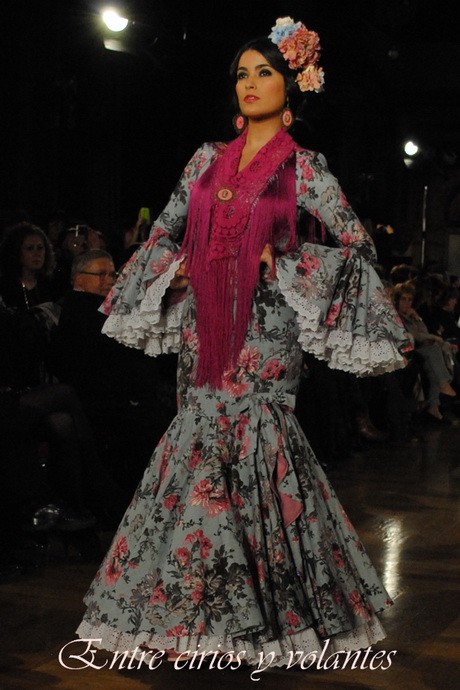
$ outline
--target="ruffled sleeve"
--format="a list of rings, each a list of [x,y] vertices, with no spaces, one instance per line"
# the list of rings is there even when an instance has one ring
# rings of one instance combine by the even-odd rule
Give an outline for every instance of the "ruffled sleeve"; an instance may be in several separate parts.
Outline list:
[[[148,354],[154,356],[178,351],[180,342],[180,327],[183,305],[180,292],[174,291],[174,300],[166,300],[165,295],[180,263],[177,258],[185,226],[190,195],[196,181],[217,155],[220,145],[207,143],[198,149],[186,167],[167,205],[154,224],[148,239],[135,253],[123,269],[115,285],[100,308],[108,316],[102,330],[105,334],[128,346],[142,349]]]
[[[354,373],[361,376],[378,374],[395,370],[404,366],[403,352],[413,349],[400,318],[393,307],[372,264],[375,257],[373,243],[350,207],[336,180],[329,171],[323,155],[301,150],[297,154],[297,205],[321,220],[339,247],[329,247],[308,243],[303,244],[295,251],[277,259],[277,275],[280,288],[288,304],[295,310],[300,332],[300,342],[304,350],[328,362],[330,367]]]

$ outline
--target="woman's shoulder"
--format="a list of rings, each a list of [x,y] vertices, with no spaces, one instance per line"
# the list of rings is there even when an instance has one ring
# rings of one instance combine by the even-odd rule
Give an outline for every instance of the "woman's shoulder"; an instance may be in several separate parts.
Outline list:
[[[186,174],[192,175],[196,173],[200,174],[208,165],[218,158],[225,150],[228,145],[223,142],[203,142],[196,150],[185,169]]]
[[[298,164],[312,163],[311,164],[320,162],[322,165],[326,165],[326,159],[324,155],[320,152],[315,150],[307,149],[297,145],[296,148],[296,159]]]

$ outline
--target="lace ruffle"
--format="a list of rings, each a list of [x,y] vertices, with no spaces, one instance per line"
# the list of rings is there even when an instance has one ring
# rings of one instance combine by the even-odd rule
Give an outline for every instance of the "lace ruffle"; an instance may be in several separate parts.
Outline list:
[[[91,640],[94,647],[111,651],[133,651],[142,645],[151,649],[162,650],[173,649],[179,653],[198,651],[217,651],[221,653],[232,652],[244,652],[243,659],[250,665],[258,663],[260,652],[265,656],[271,652],[275,654],[271,667],[287,665],[290,660],[289,652],[315,653],[319,656],[326,640],[320,640],[312,628],[307,629],[295,634],[274,640],[259,641],[254,634],[246,634],[244,638],[235,636],[194,636],[170,637],[158,635],[149,635],[148,631],[135,635],[122,632],[101,623],[95,626],[84,619],[75,633],[82,639]],[[369,622],[348,632],[338,634],[329,638],[328,654],[364,649],[383,639],[386,635],[383,627],[378,618],[374,615]]]
[[[103,327],[102,332],[127,346],[145,350],[146,355],[155,356],[178,352],[181,338],[181,321],[183,306],[183,302],[179,302],[169,307],[164,311],[162,301],[167,290],[181,262],[176,260],[172,262],[167,271],[159,276],[146,291],[145,295],[140,304],[133,307],[129,313],[123,314],[110,313]]]
[[[361,376],[376,375],[397,370],[405,366],[404,359],[393,342],[389,340],[380,340],[372,341],[363,336],[347,331],[321,324],[322,312],[312,301],[302,297],[287,281],[283,272],[278,271],[278,280],[280,289],[288,304],[296,313],[297,320],[300,330],[299,341],[303,349],[320,359],[327,361],[330,368],[343,370]]]

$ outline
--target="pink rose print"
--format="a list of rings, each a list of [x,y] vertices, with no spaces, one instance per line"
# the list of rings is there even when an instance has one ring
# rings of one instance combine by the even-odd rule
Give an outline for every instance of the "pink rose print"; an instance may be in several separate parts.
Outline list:
[[[154,590],[150,598],[149,603],[163,602],[167,600],[167,597],[163,589],[162,584],[161,582]]]
[[[295,613],[291,611],[286,611],[285,616],[287,621],[291,626],[296,627],[300,624],[300,618]]]
[[[259,580],[260,582],[264,582],[265,580],[265,573],[263,563],[260,561],[259,560],[257,567]]]
[[[193,450],[189,459],[188,465],[190,470],[193,470],[201,463],[202,459],[202,455],[201,448],[199,448],[195,447]]]
[[[344,567],[345,563],[340,548],[336,545],[333,550],[333,556],[335,564],[339,567]]]
[[[210,494],[214,491],[212,485],[209,480],[205,479],[197,483],[193,488],[190,501],[192,505],[201,505],[204,507],[208,507],[210,498]]]
[[[238,508],[240,508],[244,506],[244,502],[242,498],[238,493],[234,492],[233,491],[232,497],[232,501],[234,506]]]
[[[177,625],[170,629],[166,630],[166,636],[177,637],[183,636],[187,636],[188,634],[187,629],[181,624],[182,625]]]
[[[365,604],[358,590],[353,590],[349,596],[349,603],[351,606],[354,614],[364,619],[368,620],[370,617],[369,607]]]
[[[103,310],[105,314],[109,314],[111,313],[112,305],[112,301],[114,294],[114,288],[112,287],[106,297],[102,305]]]
[[[286,371],[286,366],[276,359],[272,359],[267,362],[264,367],[261,373],[261,379],[270,379],[279,380],[283,376]]]
[[[163,504],[167,509],[172,509],[177,503],[179,499],[178,495],[174,494],[168,496],[164,499]]]
[[[200,545],[200,557],[204,559],[205,558],[209,557],[210,551],[213,545],[209,538],[204,535],[203,531],[199,529],[192,533],[187,535],[185,539],[185,543],[193,543],[194,541],[198,541]]]
[[[323,496],[324,499],[327,500],[331,497],[325,487],[324,483],[320,480],[317,480],[318,485],[322,492]]]
[[[250,421],[248,417],[242,414],[239,415],[239,420],[235,430],[235,437],[239,439],[243,438],[245,431],[246,427],[249,422]]]
[[[252,373],[257,371],[259,363],[259,350],[255,347],[246,346],[242,348],[237,361],[237,366],[245,369],[248,373]]]
[[[334,325],[341,311],[343,303],[339,303],[341,304],[335,304],[331,306],[328,312],[325,322],[326,325]]]
[[[189,328],[183,329],[182,336],[184,344],[193,351],[196,351],[197,346],[198,342],[198,336]]]
[[[309,180],[313,179],[314,175],[314,172],[311,166],[306,160],[302,159],[300,164],[302,171],[302,178],[305,180]]]
[[[150,270],[154,273],[161,273],[165,272],[176,258],[174,253],[170,250],[166,249],[158,260],[150,262]]]
[[[204,537],[200,540],[200,557],[204,559],[204,558],[208,558],[210,554],[210,550],[212,547],[212,543],[208,538]]]
[[[209,505],[207,511],[207,515],[210,517],[214,517],[219,514],[225,511],[229,510],[230,507],[229,502],[227,497],[215,500],[212,500]]]
[[[222,431],[228,431],[230,428],[230,418],[227,416],[222,416],[218,417],[218,423]]]
[[[193,603],[198,605],[200,603],[204,596],[202,592],[198,591],[195,590],[195,591],[191,593],[191,598],[193,602]]]
[[[301,195],[304,194],[306,194],[308,190],[308,185],[304,182],[302,182],[299,187],[299,191]]]
[[[107,585],[111,584],[115,584],[118,580],[122,572],[122,569],[118,561],[109,561],[106,565],[105,569],[105,573],[104,580]]]
[[[223,379],[223,386],[230,396],[236,398],[241,397],[243,393],[247,391],[249,387],[249,383],[242,381],[242,371],[245,370],[237,369],[224,372]]]
[[[181,563],[182,565],[186,565],[190,562],[191,558],[191,552],[185,547],[181,547],[176,550],[176,555],[178,559]]]
[[[127,554],[128,550],[126,537],[121,536],[117,539],[105,568],[105,573],[104,580],[106,584],[115,584],[118,580],[122,572],[122,568],[120,560],[123,556]]]
[[[319,257],[314,257],[307,252],[303,252],[301,256],[301,260],[297,267],[297,271],[299,268],[303,271],[299,271],[305,275],[310,275],[313,271],[318,269],[321,264]]]
[[[167,237],[168,233],[162,227],[158,226],[154,226],[152,230],[149,238],[145,245],[146,248],[150,248],[154,244],[156,244],[161,237]]]
[[[249,436],[245,436],[241,445],[238,458],[241,459],[245,458],[248,453],[249,449],[251,445],[251,439]]]

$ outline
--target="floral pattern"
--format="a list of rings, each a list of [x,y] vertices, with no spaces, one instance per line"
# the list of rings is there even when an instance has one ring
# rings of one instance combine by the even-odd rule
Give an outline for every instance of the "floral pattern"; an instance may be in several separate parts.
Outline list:
[[[240,645],[261,648],[269,641],[285,642],[312,629],[320,638],[351,634],[372,624],[376,614],[391,603],[357,535],[308,444],[293,413],[301,369],[305,329],[343,331],[371,343],[390,339],[395,344],[385,366],[391,368],[405,339],[401,327],[394,322],[364,255],[372,256],[372,247],[320,156],[306,152],[298,153],[299,206],[319,215],[346,249],[302,245],[295,254],[278,257],[277,276],[265,275],[254,294],[252,318],[246,339],[235,366],[223,374],[220,390],[193,386],[199,350],[194,296],[190,289],[183,293],[179,325],[168,317],[167,284],[160,277],[175,269],[169,257],[177,252],[190,187],[219,149],[208,145],[195,155],[147,243],[136,254],[106,302],[108,333],[128,344],[142,348],[149,338],[163,338],[169,329],[178,328],[180,336],[178,379],[179,412],[159,443],[108,552],[86,596],[87,612],[78,633],[100,639],[106,648],[128,649],[127,644],[162,644],[164,648],[193,648],[209,639],[227,640],[231,650]]]

